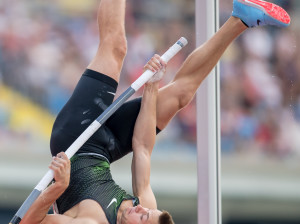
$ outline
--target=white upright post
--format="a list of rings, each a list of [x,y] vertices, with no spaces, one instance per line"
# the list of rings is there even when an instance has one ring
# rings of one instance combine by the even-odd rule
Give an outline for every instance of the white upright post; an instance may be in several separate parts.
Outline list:
[[[197,161],[198,165],[198,224],[222,224],[221,215],[220,174],[220,136],[219,111],[220,107],[219,98],[219,68],[217,65],[216,67],[201,85],[197,93],[196,102],[197,100],[197,144],[198,156]],[[196,0],[196,43],[198,47],[202,44],[216,32],[219,27],[219,5],[218,0]]]

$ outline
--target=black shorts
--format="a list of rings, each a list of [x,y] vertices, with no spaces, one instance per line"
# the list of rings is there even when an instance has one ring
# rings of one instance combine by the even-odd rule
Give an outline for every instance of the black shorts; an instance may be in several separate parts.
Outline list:
[[[66,151],[68,148],[87,127],[112,103],[115,95],[118,84],[115,80],[103,74],[87,69],[82,76],[71,97],[58,115],[54,123],[50,143],[51,153],[53,156],[62,151]],[[111,163],[132,151],[132,139],[135,122],[139,112],[141,104],[141,98],[136,98],[125,103],[107,120],[79,150],[77,153],[96,153],[105,156]]]

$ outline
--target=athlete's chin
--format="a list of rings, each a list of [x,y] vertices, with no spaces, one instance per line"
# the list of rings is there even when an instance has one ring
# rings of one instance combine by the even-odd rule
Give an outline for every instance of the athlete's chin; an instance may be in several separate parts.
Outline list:
[[[125,208],[122,213],[121,220],[121,224],[126,224],[127,223],[127,219],[129,214],[131,210],[131,208],[129,207],[127,208]]]
[[[126,222],[126,214],[125,216],[126,212],[127,209],[123,209],[125,210],[122,212],[121,220],[121,224],[125,224]]]
[[[130,208],[129,206],[127,209],[126,207],[122,213],[122,216],[125,217],[129,214],[130,214],[131,209]]]

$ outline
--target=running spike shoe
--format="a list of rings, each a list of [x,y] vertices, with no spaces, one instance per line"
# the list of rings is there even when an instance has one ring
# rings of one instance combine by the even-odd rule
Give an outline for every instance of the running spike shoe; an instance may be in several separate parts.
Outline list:
[[[273,25],[281,27],[285,27],[289,26],[290,22],[290,17],[286,11],[278,5],[268,2],[260,0],[233,0],[233,9],[232,16],[240,18],[244,24],[250,27],[262,26],[267,25]]]

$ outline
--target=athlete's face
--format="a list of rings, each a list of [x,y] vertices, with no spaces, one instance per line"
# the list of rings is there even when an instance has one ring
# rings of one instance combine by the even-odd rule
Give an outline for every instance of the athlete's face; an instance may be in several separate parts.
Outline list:
[[[158,222],[159,216],[162,212],[158,210],[151,209],[145,208],[140,205],[139,205],[135,207],[130,207],[125,209],[122,214],[121,223],[122,224],[157,224]]]

